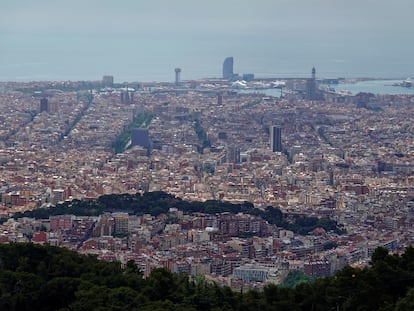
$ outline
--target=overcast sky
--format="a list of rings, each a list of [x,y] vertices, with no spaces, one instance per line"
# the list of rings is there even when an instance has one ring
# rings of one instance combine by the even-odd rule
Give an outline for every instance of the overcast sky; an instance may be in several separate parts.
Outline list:
[[[117,70],[122,64],[113,64],[113,69],[107,60],[115,55],[134,59],[136,68],[143,68],[143,63],[165,63],[164,67],[180,64],[193,71],[196,76],[206,71],[207,62],[203,68],[198,62],[199,58],[218,67],[225,56],[235,56],[242,70],[287,71],[296,65],[299,70],[317,65],[328,74],[383,74],[374,70],[382,61],[385,74],[414,75],[414,24],[413,20],[414,0],[179,0],[0,0],[0,68],[6,78],[17,70],[12,66],[21,66],[19,75],[41,70],[40,63],[50,64],[49,69],[63,61],[55,56],[63,56],[67,64],[66,72],[79,61],[98,67],[105,63],[108,71]],[[39,62],[39,67],[23,68],[21,63],[34,64]],[[83,64],[78,64],[77,72],[81,71]]]
[[[53,32],[71,33],[82,32],[89,34],[114,33],[123,32],[133,34],[180,33],[201,34],[209,34],[215,31],[225,34],[236,33],[268,33],[276,31],[299,32],[319,31],[325,33],[339,32],[344,35],[350,32],[366,33],[377,32],[386,35],[393,34],[412,34],[414,26],[412,19],[414,8],[414,1],[410,0],[207,0],[203,1],[191,0],[153,0],[147,1],[125,0],[3,0],[0,3],[0,31],[4,33],[30,33]]]

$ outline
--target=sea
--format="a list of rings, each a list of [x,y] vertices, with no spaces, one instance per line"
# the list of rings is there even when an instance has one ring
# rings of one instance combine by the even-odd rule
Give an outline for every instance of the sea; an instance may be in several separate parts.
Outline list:
[[[42,34],[16,34],[4,33],[0,32],[0,81],[61,81],[100,80],[105,75],[113,75],[116,82],[174,82],[175,68],[181,68],[181,80],[188,80],[221,77],[223,60],[229,56],[234,56],[234,72],[239,74],[252,73],[258,78],[310,77],[312,67],[316,68],[316,78],[360,78],[367,77],[402,80],[414,76],[414,63],[410,52],[393,53],[390,49],[377,49],[375,54],[370,51],[358,50],[348,47],[341,41],[329,45],[330,39],[325,38],[310,40],[305,37],[292,39],[288,34],[278,33],[271,37],[259,34],[253,35],[236,34],[231,36],[214,34],[206,35],[147,35],[133,36],[126,34],[97,34],[93,35],[48,33]],[[374,81],[339,86],[354,92],[361,86],[366,92],[368,87],[383,88],[382,82]],[[397,89],[386,87],[392,92]],[[353,42],[357,47],[359,42]]]
[[[363,80],[358,80],[350,81],[333,85],[330,85],[330,88],[338,92],[344,92],[348,94],[354,95],[362,92],[366,92],[375,94],[380,95],[396,95],[400,94],[403,95],[407,95],[414,94],[414,88],[409,88],[398,85],[404,80],[394,79],[391,80],[387,79],[377,79],[367,80]],[[238,91],[241,93],[260,93],[265,95],[279,97],[280,95],[280,89],[276,89],[242,89]]]
[[[383,95],[386,94],[414,94],[414,88],[409,88],[398,85],[403,81],[401,80],[366,80],[362,81],[357,81],[350,83],[349,82],[345,83],[341,83],[333,87],[337,91],[348,91],[354,95],[361,92],[366,92]]]

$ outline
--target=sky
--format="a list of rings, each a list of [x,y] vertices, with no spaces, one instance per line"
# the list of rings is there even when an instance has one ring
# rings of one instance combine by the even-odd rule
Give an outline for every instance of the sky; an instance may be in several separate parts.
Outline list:
[[[387,35],[392,33],[397,34],[412,31],[413,25],[411,21],[414,4],[411,0],[263,0],[210,0],[206,1],[188,0],[153,0],[149,1],[121,0],[2,0],[0,4],[0,28],[2,32],[19,33],[59,32],[70,33],[81,31],[88,34],[117,33],[123,31],[129,34],[190,33],[197,31],[202,34],[214,31],[228,33],[236,31],[251,33],[263,32],[268,33],[277,30],[293,32],[321,31],[326,34],[331,34],[337,31],[344,34],[357,31],[370,36],[379,31]]]
[[[148,1],[126,0],[1,0],[0,5],[0,71],[11,73],[11,65],[21,63],[57,65],[57,61],[53,62],[36,55],[51,53],[65,55],[66,63],[75,63],[78,57],[81,65],[88,59],[91,64],[115,58],[139,58],[148,63],[157,61],[160,66],[169,62],[186,65],[199,75],[206,68],[196,64],[194,54],[208,62],[221,63],[226,56],[235,56],[243,70],[269,68],[288,70],[288,65],[284,68],[282,62],[269,59],[272,53],[279,59],[286,58],[289,65],[294,57],[309,67],[313,63],[319,64],[323,71],[324,62],[331,62],[326,66],[326,74],[347,69],[343,62],[350,62],[350,72],[357,74],[358,68],[364,68],[364,63],[370,63],[365,72],[380,66],[380,60],[384,59],[384,66],[391,74],[394,66],[396,73],[414,73],[414,24],[412,20],[414,1],[410,0],[228,0],[199,1],[195,0],[152,0]],[[126,64],[113,65],[106,64],[107,71],[124,66],[120,71],[126,71]],[[24,69],[19,67],[19,72],[24,76]],[[142,64],[135,60],[137,66]]]

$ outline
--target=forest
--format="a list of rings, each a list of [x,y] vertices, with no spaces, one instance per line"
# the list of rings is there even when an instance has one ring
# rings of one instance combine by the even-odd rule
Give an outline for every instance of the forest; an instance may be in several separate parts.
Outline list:
[[[299,234],[305,235],[316,228],[322,228],[328,231],[333,231],[339,234],[344,233],[335,221],[328,218],[324,218],[310,217],[302,215],[296,215],[284,214],[280,209],[269,206],[263,210],[255,208],[252,203],[248,202],[237,204],[215,200],[211,200],[203,202],[191,202],[185,201],[170,194],[160,191],[152,192],[130,194],[114,194],[101,196],[95,201],[75,200],[62,203],[47,209],[41,208],[13,215],[15,219],[23,217],[27,217],[39,219],[45,219],[55,215],[72,214],[76,216],[97,216],[107,212],[113,212],[122,211],[137,215],[150,214],[154,216],[167,213],[171,207],[182,211],[187,214],[200,213],[213,214],[227,212],[235,214],[242,212],[243,213],[257,216],[262,218],[270,223]]]
[[[149,310],[153,311],[162,310],[241,310],[245,311],[254,310],[307,310],[368,310],[399,311],[414,310],[414,248],[408,247],[402,255],[391,254],[384,248],[377,248],[372,257],[370,266],[362,269],[347,267],[338,272],[335,276],[316,280],[312,283],[303,283],[294,288],[285,288],[267,284],[263,291],[234,292],[229,288],[206,282],[203,277],[191,278],[186,275],[174,274],[162,268],[153,269],[149,277],[143,279],[142,274],[133,261],[129,261],[123,269],[119,262],[103,262],[90,255],[82,255],[64,248],[21,243],[0,245],[0,310]]]

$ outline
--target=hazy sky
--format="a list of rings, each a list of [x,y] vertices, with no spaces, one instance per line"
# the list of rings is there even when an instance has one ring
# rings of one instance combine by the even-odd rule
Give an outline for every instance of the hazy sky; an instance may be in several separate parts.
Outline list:
[[[148,33],[192,33],[196,30],[202,34],[220,30],[225,33],[242,32],[261,32],[270,33],[278,30],[294,32],[320,31],[333,34],[337,31],[344,33],[356,31],[371,35],[375,32],[385,32],[385,34],[412,33],[413,26],[412,17],[414,10],[414,1],[410,0],[217,0],[198,1],[194,0],[151,0],[147,1],[129,0],[1,0],[0,4],[0,31],[5,32],[28,32],[33,33],[45,31],[99,33],[124,31],[131,34]]]
[[[38,0],[0,0],[0,68],[6,66],[6,61],[17,62],[17,56],[22,58],[33,49],[39,53],[45,45],[54,45],[47,36],[51,35],[66,38],[74,45],[89,37],[91,45],[85,48],[86,53],[94,54],[97,50],[92,46],[98,46],[107,38],[111,40],[116,37],[128,38],[139,41],[143,38],[161,39],[165,44],[156,47],[173,50],[182,45],[180,52],[186,49],[191,50],[191,40],[198,40],[193,45],[194,53],[204,48],[201,42],[216,39],[217,47],[208,54],[221,59],[229,55],[238,56],[238,49],[243,49],[249,53],[252,58],[265,63],[264,54],[250,47],[257,40],[261,40],[262,48],[271,48],[265,41],[276,42],[281,46],[281,57],[290,54],[289,47],[308,53],[309,62],[320,62],[318,55],[332,53],[332,59],[341,62],[348,56],[361,55],[361,62],[370,59],[371,55],[388,60],[389,66],[402,62],[414,75],[414,62],[411,57],[414,53],[414,25],[412,18],[414,7],[414,0],[207,0],[203,1],[191,0]],[[73,48],[68,43],[55,43],[57,52]],[[35,61],[34,57],[27,55],[27,61]],[[123,45],[122,41],[114,39],[113,43]],[[19,36],[29,40],[16,41]],[[133,48],[128,42],[125,48]],[[148,57],[142,52],[139,57]],[[177,57],[173,61],[183,61]],[[298,58],[301,53],[295,52]],[[276,53],[277,47],[272,47]]]

